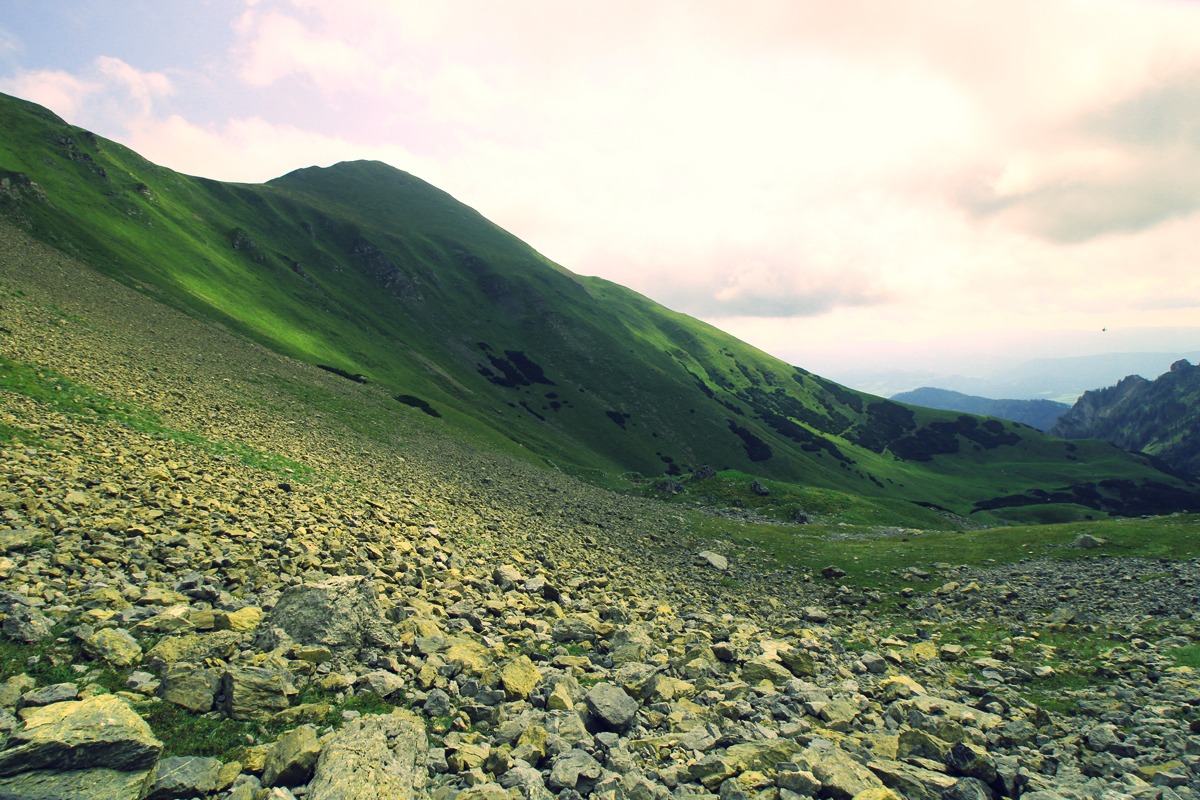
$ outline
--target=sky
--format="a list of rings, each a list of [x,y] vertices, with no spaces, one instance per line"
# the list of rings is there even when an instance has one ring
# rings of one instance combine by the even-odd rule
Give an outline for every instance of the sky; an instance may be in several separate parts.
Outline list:
[[[839,370],[905,367],[938,372],[980,360],[1074,355],[1145,348],[1200,350],[1200,3],[1177,0],[603,0],[191,0],[185,4],[146,0],[5,0],[0,22],[0,91],[34,101],[175,171],[228,181],[261,182],[301,167],[362,158],[382,160],[439,186],[575,273],[602,276],[717,326],[773,354],[838,379]]]

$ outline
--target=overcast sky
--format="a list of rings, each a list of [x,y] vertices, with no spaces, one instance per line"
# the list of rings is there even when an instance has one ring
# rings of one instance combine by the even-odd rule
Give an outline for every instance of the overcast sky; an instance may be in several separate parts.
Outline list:
[[[1047,330],[1090,331],[1091,352],[1119,349],[1121,332],[1156,327],[1179,351],[1200,349],[1200,25],[1200,4],[1188,2],[897,0],[603,0],[192,0],[186,3],[125,0],[7,0],[0,21],[0,91],[26,98],[177,171],[230,181],[261,182],[301,167],[364,157],[384,161],[436,184],[576,273],[607,277],[795,362],[820,350],[836,364],[888,359],[878,342],[913,343],[905,355],[933,362],[945,348],[990,347],[1002,356],[1053,337]]]

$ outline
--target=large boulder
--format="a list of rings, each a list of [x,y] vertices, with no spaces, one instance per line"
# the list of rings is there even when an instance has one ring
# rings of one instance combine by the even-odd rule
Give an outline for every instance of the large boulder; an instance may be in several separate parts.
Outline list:
[[[302,725],[280,737],[268,753],[264,767],[262,778],[263,785],[267,787],[284,786],[291,787],[306,783],[312,774],[321,750],[316,729],[311,725]]]
[[[420,794],[426,779],[425,759],[428,746],[424,724],[413,713],[397,711],[389,715],[368,715],[348,722],[324,744],[318,759],[314,777],[308,785],[308,800],[411,800]]]
[[[87,770],[99,768],[129,772],[151,769],[164,746],[154,736],[148,724],[121,699],[113,695],[96,695],[80,701],[61,702],[27,711],[21,726],[16,729],[9,740],[7,749],[0,753],[0,777],[46,769],[63,770]]]
[[[297,691],[291,676],[287,671],[257,667],[243,667],[226,671],[222,676],[223,711],[233,719],[246,720],[279,712],[288,708]]]
[[[599,683],[590,690],[585,698],[593,725],[602,730],[623,731],[629,728],[639,708],[639,703],[621,688],[608,683]]]
[[[802,753],[793,758],[793,762],[803,771],[809,772],[817,778],[823,786],[822,795],[838,800],[848,800],[867,790],[884,788],[884,784],[867,768],[852,758],[849,754],[837,747],[821,740],[817,740]]]
[[[195,713],[204,713],[210,711],[221,686],[221,677],[216,670],[198,667],[184,662],[177,662],[169,667],[162,678],[158,692],[162,699],[183,707]]]
[[[115,667],[127,667],[137,663],[142,658],[142,651],[140,646],[129,632],[123,629],[102,628],[83,640],[83,649],[88,655],[105,661]]]
[[[327,581],[290,587],[284,592],[263,623],[263,631],[258,637],[258,647],[269,650],[288,643],[323,646],[329,649],[336,657],[353,661],[369,661],[369,654],[397,646],[398,640],[386,616],[373,581],[364,576],[333,577]]]

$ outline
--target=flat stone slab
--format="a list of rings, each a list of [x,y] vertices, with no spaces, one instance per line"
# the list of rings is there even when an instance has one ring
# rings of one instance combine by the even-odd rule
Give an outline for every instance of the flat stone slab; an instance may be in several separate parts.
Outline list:
[[[92,769],[61,772],[55,771],[34,771],[0,779],[0,798],[7,800],[61,800],[65,798],[88,798],[92,800],[141,800],[153,779],[153,769],[127,772],[108,769]]]
[[[34,709],[25,714],[23,725],[13,732],[7,749],[0,753],[0,777],[51,768],[59,770],[88,770],[99,768],[133,771],[149,770],[157,760],[163,746],[154,736],[148,724],[123,700],[113,695],[98,695],[79,701],[60,702]]]

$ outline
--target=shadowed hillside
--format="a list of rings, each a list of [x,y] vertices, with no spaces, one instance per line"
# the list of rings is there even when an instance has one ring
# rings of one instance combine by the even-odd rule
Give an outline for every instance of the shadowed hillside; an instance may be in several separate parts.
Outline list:
[[[1027,425],[1041,431],[1048,431],[1062,414],[1070,408],[1067,404],[1046,400],[998,400],[968,395],[948,390],[929,387],[924,387],[894,395],[891,400],[914,405],[997,417]]]

